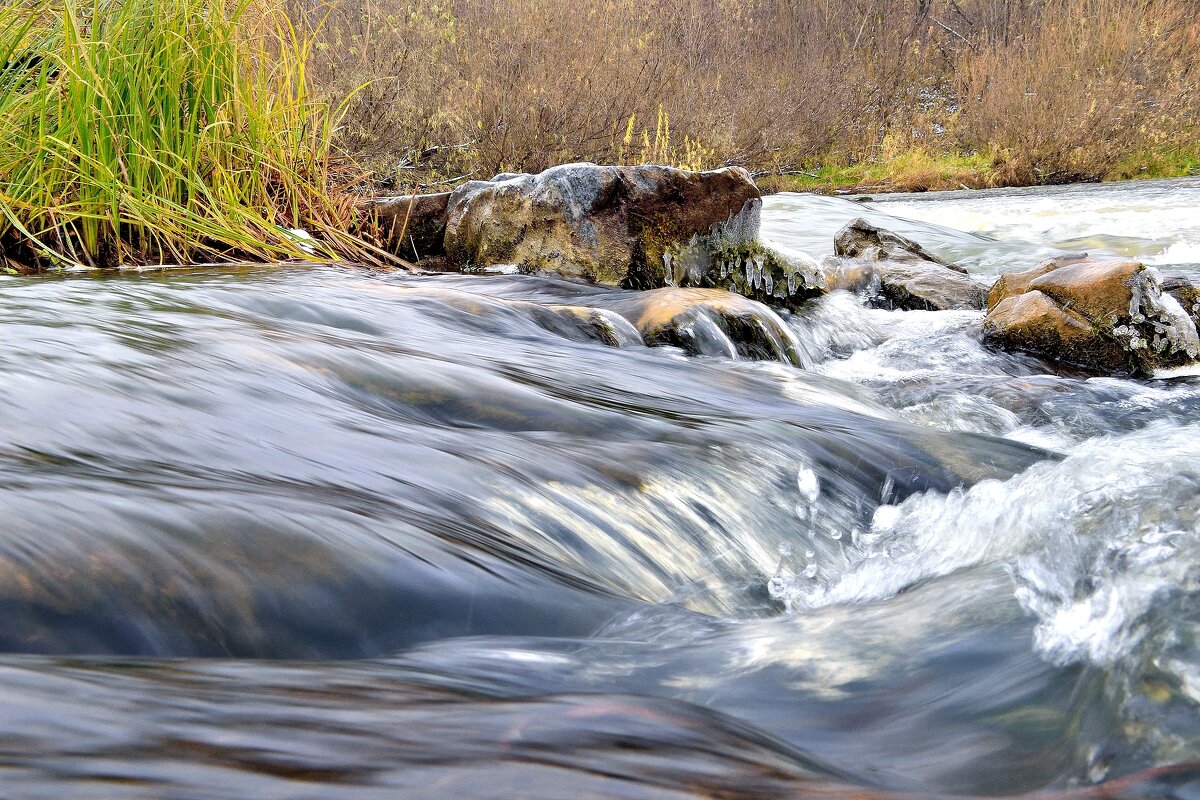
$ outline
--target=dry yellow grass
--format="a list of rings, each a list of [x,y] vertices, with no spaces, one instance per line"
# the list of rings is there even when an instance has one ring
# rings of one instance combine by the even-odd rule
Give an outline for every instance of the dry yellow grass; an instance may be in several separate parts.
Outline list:
[[[295,18],[323,27],[310,69],[314,84],[334,103],[357,89],[341,140],[358,158],[407,187],[508,170],[536,170],[558,162],[585,159],[607,162],[661,161],[699,167],[736,163],[763,173],[787,173],[835,165],[873,169],[895,162],[906,180],[920,182],[914,162],[932,161],[928,175],[974,178],[973,183],[1049,182],[1187,169],[1200,149],[1200,102],[1196,95],[1200,13],[1196,0],[606,0],[305,0],[293,0]]]

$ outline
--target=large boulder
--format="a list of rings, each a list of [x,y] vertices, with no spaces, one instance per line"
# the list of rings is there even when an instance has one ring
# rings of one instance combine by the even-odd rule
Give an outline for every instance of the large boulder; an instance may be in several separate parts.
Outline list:
[[[866,292],[876,306],[902,310],[975,310],[984,308],[986,289],[970,277],[965,269],[942,259],[912,240],[858,218],[845,225],[835,237],[835,253],[842,261],[835,261],[825,276],[829,287]]]
[[[1028,272],[1005,276],[991,294],[995,302],[986,316],[983,328],[985,341],[1002,348],[1033,353],[1098,374],[1122,374],[1153,375],[1156,371],[1190,365],[1200,356],[1200,340],[1195,323],[1176,298],[1164,291],[1160,273],[1136,261],[1073,259],[1062,265],[1044,264]]]
[[[461,268],[476,269],[512,265],[526,272],[547,272],[625,288],[646,289],[674,286],[724,288],[768,302],[794,307],[822,292],[823,277],[814,264],[767,250],[757,241],[762,196],[748,173],[739,167],[697,172],[658,166],[618,167],[582,163],[558,166],[536,175],[501,175],[490,181],[473,181],[457,188],[449,197],[444,243],[448,259]]]

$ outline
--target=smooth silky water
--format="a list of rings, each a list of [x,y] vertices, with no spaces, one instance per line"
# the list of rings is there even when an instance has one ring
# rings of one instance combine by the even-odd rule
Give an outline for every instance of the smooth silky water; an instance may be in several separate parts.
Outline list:
[[[905,794],[1200,797],[1200,600],[1200,380],[1083,379],[980,345],[980,313],[870,311],[851,295],[833,294],[786,318],[808,367],[689,356],[671,348],[611,347],[553,325],[514,300],[607,307],[621,292],[525,276],[424,276],[339,268],[265,268],[92,278],[0,278],[0,718],[0,796],[61,798],[883,797]],[[986,280],[1061,250],[1108,250],[1184,271],[1200,263],[1200,181],[847,199],[781,194],[765,201],[764,236],[780,246],[825,258],[839,226],[859,214],[913,237]]]

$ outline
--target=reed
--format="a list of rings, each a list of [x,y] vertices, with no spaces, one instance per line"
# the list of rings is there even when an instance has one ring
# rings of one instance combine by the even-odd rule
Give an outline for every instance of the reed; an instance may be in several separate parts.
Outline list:
[[[306,75],[311,42],[274,9],[250,6],[248,0],[12,0],[0,6],[0,252],[5,270],[25,272],[70,266],[107,267],[129,264],[362,257],[364,247],[347,234],[354,204],[338,187],[341,178],[332,143],[337,112],[310,95]]]

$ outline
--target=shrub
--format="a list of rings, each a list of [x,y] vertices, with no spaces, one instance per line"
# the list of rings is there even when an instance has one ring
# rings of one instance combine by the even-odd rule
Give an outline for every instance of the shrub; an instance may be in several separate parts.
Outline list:
[[[1197,0],[329,0],[308,0],[296,19],[324,21],[312,70],[318,87],[332,103],[363,82],[371,84],[353,99],[342,141],[401,185],[420,188],[501,171],[531,171],[571,159],[626,163],[646,158],[689,166],[740,164],[765,175],[813,172],[822,167],[896,165],[896,184],[919,184],[924,174],[936,185],[1045,182],[1123,174],[1137,151],[1153,167],[1193,163],[1199,150],[1196,47],[1200,40]]]

